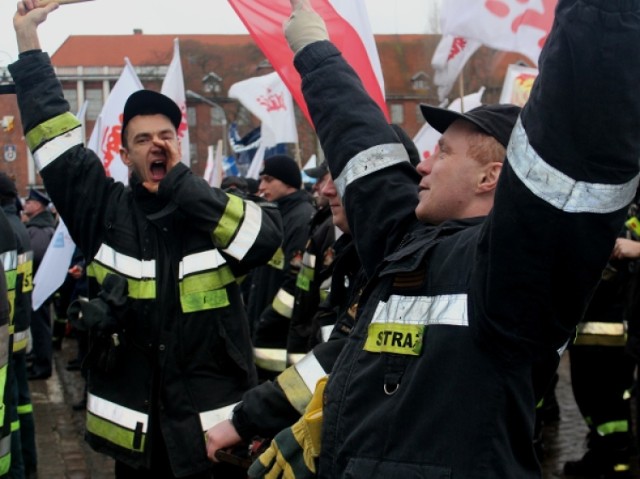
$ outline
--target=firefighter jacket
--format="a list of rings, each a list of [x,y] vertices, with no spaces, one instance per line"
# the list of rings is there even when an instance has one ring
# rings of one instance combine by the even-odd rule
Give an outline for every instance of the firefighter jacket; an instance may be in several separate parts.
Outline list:
[[[418,224],[413,211],[417,203],[417,175],[377,105],[368,97],[359,79],[329,41],[316,42],[305,47],[295,57],[305,99],[343,203],[364,270],[371,279],[361,297],[356,324],[333,368],[325,392],[322,449],[319,464],[319,478],[342,478],[537,478],[541,475],[532,444],[535,408],[559,360],[559,352],[570,339],[611,252],[628,206],[636,191],[640,150],[640,99],[633,89],[640,70],[640,7],[637,1],[605,2],[590,0],[559,0],[554,26],[540,58],[540,74],[511,136],[492,211],[488,217],[444,222],[436,226]],[[607,75],[593,75],[593,64]]]
[[[331,288],[328,298],[322,305],[314,318],[314,323],[324,326],[322,336],[325,341],[318,344],[300,360],[285,370],[273,381],[266,381],[243,395],[242,402],[236,406],[232,419],[234,427],[244,439],[249,440],[254,436],[273,437],[281,430],[290,426],[297,421],[311,399],[318,380],[330,373],[354,324],[360,295],[366,282],[366,278],[350,236],[345,234],[337,240]]]
[[[304,251],[300,260],[300,267],[297,275],[294,292],[294,304],[290,321],[287,342],[287,361],[288,365],[294,364],[310,350],[309,341],[313,329],[312,320],[322,300],[327,298],[335,252],[333,246],[336,236],[330,208],[326,207],[321,209],[315,214],[311,222],[309,236]]]
[[[276,201],[282,217],[283,231],[283,242],[281,247],[268,264],[255,270],[252,274],[252,284],[249,299],[249,317],[257,319],[253,333],[255,362],[258,367],[271,372],[282,372],[286,366],[286,345],[289,326],[294,304],[294,292],[297,274],[300,268],[300,262],[309,233],[309,225],[315,211],[307,191],[299,190]]]
[[[277,210],[211,188],[182,164],[175,165],[161,182],[157,195],[149,193],[133,174],[130,188],[107,178],[96,154],[84,148],[80,122],[70,113],[47,54],[31,50],[11,66],[27,140],[48,191],[75,242],[85,256],[92,298],[103,281],[126,278],[127,298],[115,298],[113,310],[96,308],[107,316],[99,332],[92,335],[89,355],[99,359],[89,368],[86,437],[92,447],[134,467],[149,466],[151,435],[162,434],[174,475],[179,477],[210,469],[204,442],[204,431],[227,416],[244,391],[256,384],[248,325],[236,278],[272,257],[282,239]]]
[[[12,408],[11,378],[13,373],[8,370],[12,367],[10,359],[13,339],[12,331],[16,297],[16,287],[18,275],[18,246],[16,237],[4,212],[0,209],[0,343],[0,476],[5,476],[9,471],[11,463],[11,418],[9,413]]]
[[[13,352],[26,351],[31,314],[31,292],[33,288],[33,252],[30,245],[30,238],[26,228],[18,216],[16,206],[13,204],[2,206],[2,208],[7,218],[16,237],[18,254],[17,263],[16,289],[15,302],[15,312],[13,316],[14,331],[13,334]]]

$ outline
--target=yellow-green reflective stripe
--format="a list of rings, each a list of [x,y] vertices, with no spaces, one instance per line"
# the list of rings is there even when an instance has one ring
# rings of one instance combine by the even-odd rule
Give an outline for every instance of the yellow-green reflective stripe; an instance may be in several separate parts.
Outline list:
[[[11,422],[11,431],[12,433],[17,431],[20,430],[20,421],[18,420]]]
[[[119,252],[108,245],[103,243],[96,254],[93,260],[108,268],[124,276],[139,280],[150,279],[155,279],[156,260],[141,260]]]
[[[578,334],[610,335],[615,336],[621,336],[625,334],[625,327],[623,323],[619,322],[614,323],[600,322],[586,322],[578,324]]]
[[[7,377],[7,365],[5,365],[0,368],[0,428],[4,427],[5,421],[5,414],[7,410],[5,403],[6,399],[3,394],[5,390]]]
[[[28,344],[28,338],[27,338],[16,341],[14,339],[13,346],[13,352],[19,352],[26,348]]]
[[[235,278],[231,270],[227,265],[217,270],[193,275],[186,277],[180,281],[180,293],[185,295],[198,292],[217,290],[226,286],[234,282]]]
[[[310,289],[310,283],[314,280],[315,270],[307,266],[303,265],[300,271],[297,276],[296,285],[298,288],[308,292]]]
[[[574,342],[575,345],[580,346],[611,346],[615,347],[620,346],[625,346],[627,339],[626,335],[618,336],[606,335],[586,334],[578,334]]]
[[[421,355],[425,326],[413,324],[391,323],[373,323],[369,325],[367,339],[364,348],[365,351],[380,353],[392,353],[413,356]]]
[[[286,367],[286,361],[287,353],[286,349],[262,348],[254,348],[254,361],[257,366],[269,371],[280,372],[284,371]]]
[[[77,118],[70,112],[67,112],[50,119],[35,127],[26,134],[26,140],[29,148],[32,152],[43,143],[72,130],[82,125]]]
[[[277,376],[276,380],[281,387],[290,404],[301,414],[303,414],[307,405],[312,397],[312,392],[307,386],[296,369],[293,367],[289,367]]]
[[[228,200],[225,210],[213,232],[213,239],[215,244],[223,248],[227,247],[238,229],[244,215],[244,203],[242,199],[235,195],[227,194]]]
[[[283,270],[284,268],[284,262],[285,258],[284,253],[281,247],[279,247],[276,251],[273,256],[268,262],[267,264],[275,269],[279,270]]]
[[[212,427],[217,424],[229,418],[230,415],[234,408],[238,404],[237,402],[214,410],[200,412],[199,415],[203,431],[205,432]]]
[[[135,432],[105,420],[87,411],[86,427],[89,432],[123,448],[139,452],[143,451],[146,438],[146,434],[142,433],[139,448],[134,448]]]
[[[10,434],[0,439],[0,476],[8,473],[10,468],[11,462],[11,436]]]
[[[626,420],[621,420],[617,421],[613,421],[599,425],[596,429],[599,435],[604,436],[616,433],[624,433],[628,432],[629,428],[629,422]]]
[[[51,163],[60,157],[73,147],[83,144],[82,132],[82,128],[76,128],[52,139],[38,147],[37,150],[33,151],[33,158],[37,168],[40,171],[47,167]]]
[[[223,288],[218,290],[198,292],[180,296],[181,305],[183,313],[189,313],[206,310],[221,308],[228,306],[230,304],[226,289]]]
[[[289,293],[283,289],[279,289],[272,303],[272,306],[275,311],[286,318],[290,319],[292,316],[295,299],[294,296]]]
[[[33,287],[33,254],[32,250],[27,252],[19,255],[18,260],[17,273],[23,275],[22,286],[22,290],[24,293],[32,291]]]
[[[620,464],[615,464],[613,468],[615,472],[619,472],[628,471],[630,470],[630,466],[629,464],[619,463]]]
[[[10,326],[7,324],[0,326],[0,367],[4,367],[8,364],[9,354],[9,348]],[[0,392],[5,389],[0,388]]]
[[[15,301],[16,293],[15,289],[13,289],[9,291],[8,290],[7,295],[10,306],[10,312],[9,323],[11,328],[9,332],[9,334],[13,334],[13,330],[12,327],[14,318],[15,310]]]
[[[263,213],[261,208],[253,202],[245,202],[245,211],[243,220],[235,236],[227,247],[222,249],[228,254],[239,260],[243,259],[254,244],[260,233],[262,226]]]
[[[31,414],[33,411],[33,405],[30,403],[27,404],[17,405],[17,410],[18,414]]]
[[[140,280],[131,278],[127,278],[128,286],[128,296],[134,299],[155,299],[156,295],[156,284],[155,279],[148,279]],[[110,273],[115,274],[119,273],[95,262],[91,262],[87,267],[87,275],[96,278],[97,283],[102,284],[106,275]]]

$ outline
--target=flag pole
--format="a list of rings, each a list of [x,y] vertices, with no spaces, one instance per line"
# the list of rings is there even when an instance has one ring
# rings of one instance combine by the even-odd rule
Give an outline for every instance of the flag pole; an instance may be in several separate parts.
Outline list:
[[[465,97],[464,88],[464,76],[463,78],[464,71],[464,67],[463,69],[459,76],[459,82],[458,80],[459,88],[459,93],[461,104],[461,112],[463,113],[465,112],[464,101],[464,95]]]

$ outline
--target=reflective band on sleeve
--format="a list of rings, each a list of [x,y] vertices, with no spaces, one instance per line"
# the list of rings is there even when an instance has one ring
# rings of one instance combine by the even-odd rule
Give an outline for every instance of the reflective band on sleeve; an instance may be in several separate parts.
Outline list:
[[[212,427],[221,422],[229,418],[230,415],[234,408],[238,403],[234,403],[214,410],[202,412],[199,415],[202,426],[202,430],[205,432]]]
[[[578,334],[590,334],[605,335],[620,336],[626,333],[624,323],[620,322],[613,323],[601,322],[586,322],[578,324]]]
[[[610,213],[624,208],[633,200],[638,184],[638,176],[626,183],[618,185],[600,184],[576,181],[545,162],[534,150],[529,143],[526,132],[519,117],[513,131],[507,150],[507,160],[518,177],[533,194],[555,207],[569,213]]]
[[[28,343],[28,331],[19,331],[14,333],[13,346],[13,352],[18,352],[26,348]]]
[[[326,325],[328,326],[323,326],[320,328],[322,340],[323,342],[327,342],[328,341],[333,330],[335,325]]]
[[[0,261],[2,264],[5,272],[12,271],[17,269],[18,261],[18,255],[16,250],[10,250],[0,254]]]
[[[344,198],[346,188],[355,181],[363,177],[399,163],[409,162],[408,154],[402,144],[396,143],[377,145],[359,153],[349,161],[339,176],[334,182],[342,198]]]
[[[102,244],[95,257],[94,260],[99,262],[106,267],[131,278],[138,279],[155,279],[156,261],[152,260],[145,261],[134,258],[118,252],[106,244]]]
[[[183,258],[179,265],[179,278],[182,279],[188,275],[204,271],[217,269],[226,264],[224,257],[215,249],[213,249],[186,256]]]
[[[33,157],[37,168],[40,171],[45,168],[71,148],[83,144],[82,137],[82,128],[77,128],[61,135],[44,144],[33,153]]]
[[[288,368],[275,379],[281,387],[285,395],[293,407],[302,414],[311,398],[317,382],[321,378],[327,375],[315,356],[311,352],[306,355],[294,366]]]
[[[312,254],[308,252],[304,252],[303,256],[302,261],[303,266],[306,266],[312,269],[312,270],[315,269],[316,261],[316,255]]]
[[[396,323],[422,325],[439,325],[468,326],[467,294],[453,294],[452,295],[426,296],[408,296],[392,295],[387,302],[380,302],[377,307],[372,319],[371,323]]]
[[[20,421],[18,420],[11,422],[11,432],[13,433],[19,430],[20,428]]]
[[[155,299],[156,295],[156,284],[154,279],[144,279],[142,280],[127,278],[128,286],[128,296],[134,299]],[[118,272],[105,267],[97,262],[91,262],[87,267],[87,276],[94,277],[99,284],[102,284],[108,273],[118,274]]]
[[[128,408],[89,393],[87,396],[87,411],[94,415],[131,431],[135,431],[142,423],[142,433],[146,433],[148,425],[148,415],[144,413]]]
[[[591,346],[595,345],[604,346],[623,346],[627,343],[626,329],[624,323],[588,322],[578,324],[577,331],[577,335],[574,342],[575,345],[584,346]]]
[[[6,390],[8,369],[8,365],[4,364],[0,369],[0,404],[4,404],[0,409],[0,429],[4,427],[5,423],[5,419],[8,419],[8,408],[3,406],[7,399],[3,394]],[[8,350],[8,345],[3,347]]]
[[[616,433],[627,433],[629,430],[629,422],[626,420],[620,420],[616,421],[613,421],[599,425],[595,428],[600,436],[604,436]]]
[[[287,353],[286,349],[260,348],[254,348],[254,361],[257,366],[269,371],[282,372],[286,367],[286,363]]]
[[[235,237],[227,247],[222,250],[239,260],[243,259],[254,244],[259,235],[262,225],[262,218],[263,212],[259,206],[251,202],[245,202],[245,214],[241,225]]]
[[[9,342],[10,328],[8,324],[0,326],[0,367],[4,367],[8,364],[9,354]],[[0,389],[1,392],[4,389]]]
[[[303,265],[298,274],[296,280],[296,287],[306,292],[310,291],[310,286],[314,279],[315,275],[315,270],[308,266],[304,264]]]
[[[26,139],[29,149],[32,151],[36,150],[41,144],[46,142],[77,128],[81,126],[80,122],[71,112],[66,112],[42,123],[31,130],[26,135]]]
[[[281,247],[279,247],[276,251],[271,259],[269,260],[267,264],[275,269],[280,270],[280,271],[284,269],[284,259],[285,261],[284,253]]]
[[[31,403],[27,404],[17,405],[17,410],[18,414],[29,414],[33,412],[33,405]]]
[[[214,243],[224,248],[228,246],[229,243],[237,231],[244,215],[244,208],[245,202],[238,196],[227,193],[227,203],[225,207],[225,210],[212,233],[213,237]]]
[[[272,303],[272,306],[275,311],[286,318],[291,319],[295,300],[294,296],[283,289],[279,289]]]
[[[287,356],[287,365],[290,366],[290,365],[294,365],[300,361],[306,355],[303,353],[288,353]]]

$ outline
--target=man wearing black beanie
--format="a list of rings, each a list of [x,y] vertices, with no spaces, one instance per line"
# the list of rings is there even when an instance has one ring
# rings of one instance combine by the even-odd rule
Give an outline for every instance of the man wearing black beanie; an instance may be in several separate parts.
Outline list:
[[[259,195],[277,204],[282,217],[283,230],[283,243],[269,263],[256,269],[253,274],[248,306],[249,318],[253,327],[254,355],[259,375],[266,379],[274,377],[286,368],[286,346],[289,324],[293,308],[295,282],[308,233],[309,223],[315,211],[308,193],[301,189],[301,174],[298,165],[291,157],[284,155],[277,155],[265,159],[264,166],[260,174]]]

